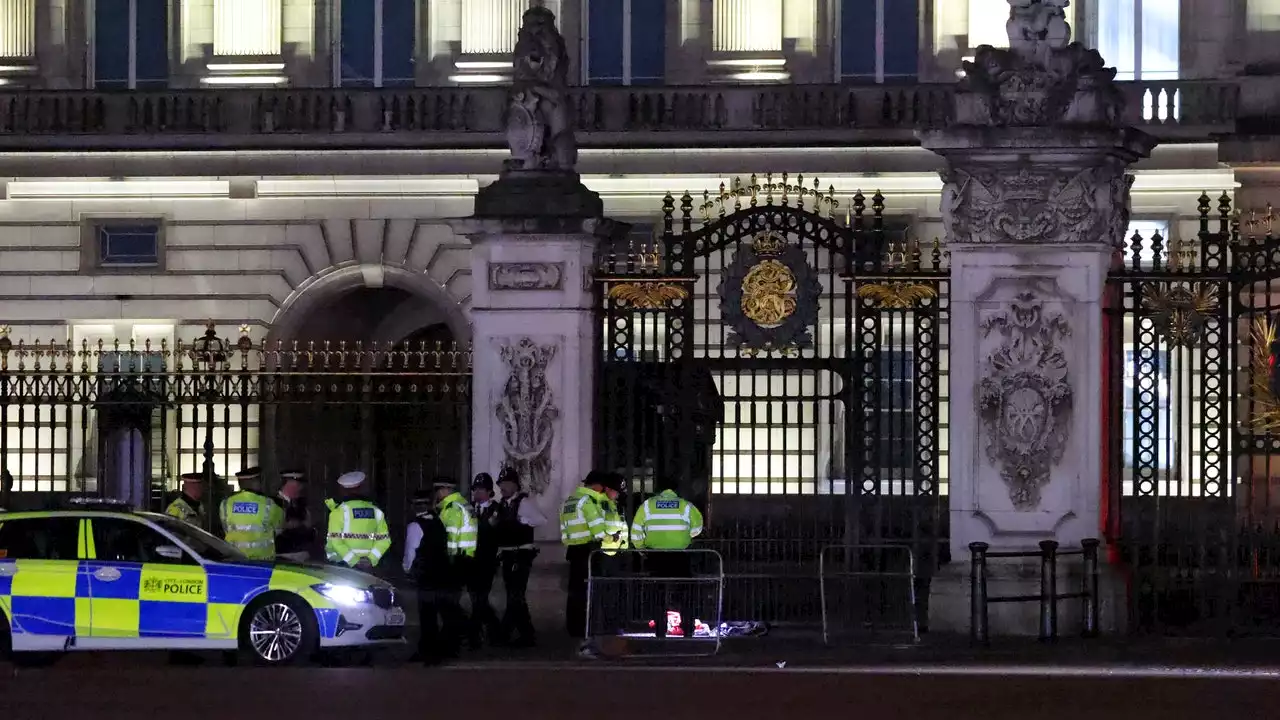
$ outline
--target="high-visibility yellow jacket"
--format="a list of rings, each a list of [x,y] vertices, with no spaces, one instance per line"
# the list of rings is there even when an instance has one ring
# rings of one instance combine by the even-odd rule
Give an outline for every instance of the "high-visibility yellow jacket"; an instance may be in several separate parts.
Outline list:
[[[660,550],[676,550],[688,548],[693,538],[703,531],[703,518],[699,510],[691,503],[681,498],[673,490],[667,490],[646,500],[637,511],[632,524],[630,538],[637,548]]]
[[[362,499],[351,499],[338,504],[330,504],[331,511],[329,515],[326,543],[326,557],[329,561],[354,567],[361,559],[367,559],[376,567],[391,545],[391,537],[384,513],[373,502]]]
[[[252,491],[242,490],[224,499],[220,507],[220,516],[226,541],[238,549],[251,559],[268,560],[275,558],[275,537],[284,526],[283,511],[271,499]]]
[[[476,554],[478,528],[472,510],[460,493],[454,492],[443,499],[438,506],[438,515],[445,528],[446,532],[449,554],[454,557],[461,556],[472,557]]]
[[[178,495],[168,506],[165,512],[169,515],[191,524],[198,525],[200,521],[200,513],[196,506],[184,495]]]
[[[606,508],[611,504],[607,496],[581,485],[563,503],[560,518],[561,541],[566,546],[584,545],[593,542],[603,542],[606,536]]]

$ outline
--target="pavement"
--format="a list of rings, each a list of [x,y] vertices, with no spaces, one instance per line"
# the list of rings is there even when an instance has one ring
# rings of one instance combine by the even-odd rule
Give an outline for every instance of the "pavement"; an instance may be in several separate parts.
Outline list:
[[[1171,676],[1093,672],[1070,675],[1009,672],[1001,675],[912,671],[719,667],[638,668],[622,666],[448,668],[298,669],[138,667],[113,662],[88,670],[25,670],[0,676],[0,717],[33,720],[75,717],[108,720],[140,717],[225,720],[357,718],[375,720],[394,717],[538,718],[676,719],[848,717],[958,720],[1155,718],[1167,720],[1214,717],[1274,718],[1280,697],[1279,675]]]

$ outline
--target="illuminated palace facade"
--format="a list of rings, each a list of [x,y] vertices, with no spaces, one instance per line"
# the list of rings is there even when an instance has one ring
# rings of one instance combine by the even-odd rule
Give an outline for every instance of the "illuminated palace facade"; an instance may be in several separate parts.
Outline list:
[[[229,345],[309,344],[467,343],[475,288],[471,244],[446,222],[471,215],[477,190],[495,179],[506,154],[502,115],[522,0],[0,0],[0,323],[10,344],[8,368],[34,368],[41,358],[18,350],[50,346],[108,353],[70,361],[78,373],[145,372],[149,365],[120,361],[114,351],[181,346],[201,339],[208,325]],[[685,191],[700,205],[706,192],[800,175],[836,202],[842,223],[876,215],[906,263],[945,257],[938,157],[916,142],[915,129],[944,121],[961,64],[980,44],[1006,45],[1007,0],[547,0],[567,43],[583,183],[603,198],[606,216],[632,224],[630,250],[651,247],[663,217],[664,195],[672,192],[677,220]],[[1228,195],[1236,208],[1266,218],[1280,147],[1270,135],[1280,86],[1280,3],[1276,0],[1078,0],[1069,8],[1075,35],[1117,68],[1130,123],[1161,140],[1151,157],[1137,165],[1130,232],[1146,239],[1143,263],[1195,242],[1201,229],[1200,194]],[[193,392],[187,405],[153,415],[143,440],[104,441],[104,405],[63,399],[46,408],[34,395],[8,402],[3,461],[22,492],[93,484],[129,442],[145,442],[144,475],[162,485],[204,464],[209,442],[217,475],[285,459],[259,457],[267,415],[287,412]],[[709,492],[726,495],[844,493],[847,432],[823,396],[820,373],[776,379],[795,388],[735,401],[743,385],[771,381],[723,372],[713,378],[727,403],[715,436]],[[356,412],[337,425],[401,439],[371,441],[314,469],[328,475],[365,462],[412,441],[387,428],[413,426],[409,416],[386,415],[379,426]],[[944,494],[948,475],[948,393],[944,337],[941,347],[936,481]],[[815,341],[839,345],[848,324],[839,306],[821,311]],[[1155,439],[1159,463],[1182,448],[1173,423]],[[1159,370],[1162,387],[1193,377],[1196,368],[1172,362]],[[910,396],[917,388],[889,378],[881,397]],[[885,368],[919,362],[907,349],[881,358]],[[694,300],[715,294],[717,270],[706,272]],[[435,471],[496,471],[437,459]],[[717,333],[706,331],[695,352],[717,354]],[[648,336],[656,349],[670,330],[655,320]],[[1200,448],[1176,452],[1197,468]],[[885,399],[886,418],[910,411]],[[703,323],[714,323],[719,312],[709,302]],[[885,430],[884,443],[910,440]],[[1127,404],[1121,422],[1138,426]]]

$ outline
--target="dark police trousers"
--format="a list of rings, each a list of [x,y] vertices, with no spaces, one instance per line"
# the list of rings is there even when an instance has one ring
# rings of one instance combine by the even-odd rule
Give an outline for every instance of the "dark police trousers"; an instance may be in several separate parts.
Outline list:
[[[565,555],[569,565],[569,582],[565,613],[566,629],[570,637],[578,639],[586,638],[586,622],[587,614],[589,565],[591,553],[600,548],[600,543],[594,542],[579,545],[567,546]]]
[[[490,596],[497,568],[497,556],[483,557],[478,555],[467,560],[468,588],[471,604],[471,616],[468,630],[471,644],[474,648],[480,646],[482,633],[487,630],[491,641],[500,640],[500,625],[496,613],[490,603]]]
[[[532,644],[536,638],[526,595],[533,562],[539,551],[534,548],[506,549],[500,553],[500,559],[506,599],[506,606],[501,624],[504,638]]]
[[[452,658],[457,657],[461,643],[464,618],[459,602],[461,591],[453,589],[432,589],[420,588],[418,592],[418,605],[420,617],[420,632],[418,648],[418,656],[424,660]]]
[[[692,583],[679,581],[693,577],[689,553],[674,551],[650,551],[645,554],[645,562],[650,578],[654,579],[648,599],[651,608],[649,614],[655,625],[655,635],[660,638],[665,636],[667,627],[666,614],[667,610],[673,610],[681,615],[681,628],[685,638],[691,637],[694,630],[694,619],[687,611],[690,605],[689,596],[693,591]],[[672,578],[675,582],[662,582],[659,578]]]

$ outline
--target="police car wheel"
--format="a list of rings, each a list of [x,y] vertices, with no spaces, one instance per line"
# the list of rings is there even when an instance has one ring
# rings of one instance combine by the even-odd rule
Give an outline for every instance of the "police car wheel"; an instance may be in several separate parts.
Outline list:
[[[305,663],[314,655],[318,644],[318,628],[314,614],[308,605],[300,599],[287,594],[274,594],[257,599],[245,612],[241,632],[241,646],[256,664],[275,666]]]

